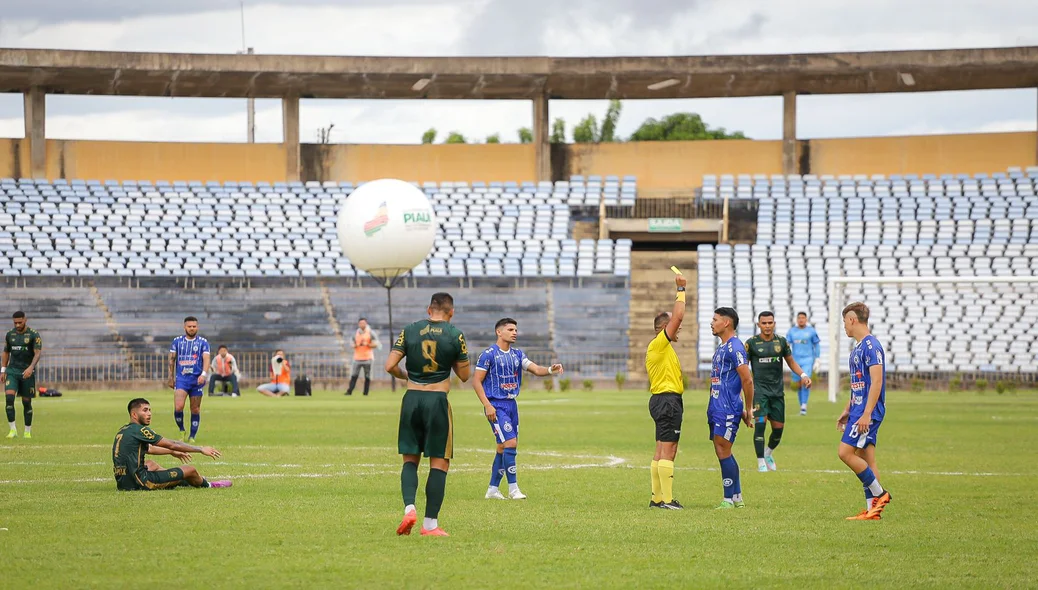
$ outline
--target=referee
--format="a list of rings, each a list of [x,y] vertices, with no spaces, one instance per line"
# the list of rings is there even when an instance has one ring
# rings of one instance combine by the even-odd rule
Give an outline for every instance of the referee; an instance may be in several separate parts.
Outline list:
[[[652,498],[650,508],[681,510],[682,506],[673,496],[674,461],[680,436],[683,413],[683,393],[684,387],[680,363],[672,344],[677,340],[685,310],[685,293],[686,279],[679,273],[675,279],[677,290],[675,303],[672,312],[662,312],[654,318],[655,338],[649,343],[646,354],[646,367],[650,389],[649,412],[656,426],[656,446],[651,466]]]

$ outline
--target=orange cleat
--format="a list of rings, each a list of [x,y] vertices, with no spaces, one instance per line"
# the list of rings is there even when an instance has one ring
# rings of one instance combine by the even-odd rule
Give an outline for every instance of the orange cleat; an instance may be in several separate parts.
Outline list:
[[[412,511],[406,513],[396,531],[398,535],[410,535],[411,531],[417,520],[416,511]]]
[[[889,491],[884,491],[881,495],[873,500],[872,508],[868,511],[870,515],[874,515],[878,519],[880,515],[893,498]]]
[[[864,510],[856,516],[846,517],[846,520],[880,520],[881,516],[877,513],[873,514],[868,510]]]
[[[437,527],[437,528],[430,530],[422,529],[419,535],[426,536],[430,536],[449,537],[449,534],[441,528]]]

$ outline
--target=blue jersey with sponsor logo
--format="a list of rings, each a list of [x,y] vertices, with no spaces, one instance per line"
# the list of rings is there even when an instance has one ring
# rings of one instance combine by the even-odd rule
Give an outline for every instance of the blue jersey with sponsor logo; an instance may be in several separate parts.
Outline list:
[[[850,355],[849,363],[851,382],[849,421],[854,422],[861,418],[864,412],[872,380],[869,370],[872,366],[880,366],[883,370],[879,398],[872,412],[871,420],[876,421],[882,421],[885,413],[885,383],[884,350],[876,337],[870,334],[855,346]]]
[[[531,363],[522,350],[513,346],[507,350],[503,350],[495,344],[481,353],[475,368],[487,372],[482,384],[488,400],[505,399],[515,399],[520,393],[523,372]]]
[[[817,359],[820,355],[820,339],[814,327],[808,326],[801,328],[794,326],[787,333],[786,339],[790,345],[794,359]]]
[[[206,339],[198,335],[190,339],[183,335],[174,339],[171,345],[170,352],[176,354],[175,365],[175,373],[178,378],[191,376],[196,378],[202,374],[206,369],[203,362],[203,353],[210,353],[210,345]]]
[[[741,414],[744,407],[742,395],[742,382],[737,370],[741,366],[748,364],[747,355],[743,343],[734,336],[717,348],[712,358],[711,383],[711,395],[708,407],[708,414]]]

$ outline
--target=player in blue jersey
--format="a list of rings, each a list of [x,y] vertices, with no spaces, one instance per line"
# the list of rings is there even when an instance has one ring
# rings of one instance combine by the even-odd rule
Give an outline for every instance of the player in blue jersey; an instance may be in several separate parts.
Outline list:
[[[754,387],[746,351],[743,344],[736,335],[739,319],[736,311],[728,306],[715,309],[711,324],[712,333],[721,339],[721,344],[714,353],[712,361],[710,397],[707,413],[710,435],[720,466],[724,493],[723,500],[716,508],[721,509],[744,508],[738,464],[732,452],[732,447],[738,431],[740,418],[748,427],[753,427],[753,409]]]
[[[517,484],[516,461],[519,420],[516,398],[520,395],[523,370],[540,377],[563,373],[562,364],[554,364],[547,368],[535,364],[518,348],[513,346],[518,336],[517,321],[511,318],[503,318],[495,324],[496,343],[481,354],[476,365],[473,385],[495,436],[497,450],[492,469],[490,482],[485,499],[506,499],[498,487],[503,476],[507,478],[510,498],[514,500],[525,499]]]
[[[867,509],[847,520],[879,520],[884,509],[891,500],[891,494],[880,485],[875,455],[878,433],[885,415],[885,384],[884,351],[878,339],[871,334],[868,326],[869,310],[865,303],[855,302],[843,309],[843,320],[846,335],[854,339],[856,343],[850,354],[849,364],[851,384],[850,401],[837,422],[838,428],[843,434],[839,448],[839,457],[857,476],[863,485]]]
[[[796,324],[787,333],[786,338],[792,350],[792,357],[801,368],[805,374],[810,377],[813,373],[813,365],[820,356],[820,339],[814,327],[808,324],[808,315],[802,311],[797,313]],[[798,397],[800,405],[800,415],[806,415],[808,402],[810,394],[810,381],[801,381],[800,375],[794,371],[792,375],[792,382],[798,384]]]
[[[210,345],[206,339],[198,335],[198,319],[189,315],[184,321],[185,334],[174,339],[169,352],[169,377],[166,386],[175,390],[174,417],[181,434],[181,440],[185,440],[184,417],[185,398],[190,397],[190,408],[191,416],[189,442],[195,442],[200,420],[200,407],[207,376],[206,368],[210,366]]]

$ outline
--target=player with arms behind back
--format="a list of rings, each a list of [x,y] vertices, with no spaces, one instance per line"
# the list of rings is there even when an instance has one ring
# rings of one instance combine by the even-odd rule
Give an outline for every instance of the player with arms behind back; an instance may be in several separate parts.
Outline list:
[[[4,383],[5,397],[5,407],[10,429],[6,438],[17,438],[15,406],[14,402],[16,395],[22,398],[24,425],[24,438],[31,438],[31,428],[33,420],[32,400],[36,394],[35,369],[42,354],[43,344],[39,333],[27,325],[26,313],[17,310],[12,316],[14,328],[6,333],[4,349],[0,357],[0,381]]]
[[[191,417],[189,442],[194,442],[200,423],[200,407],[207,376],[206,368],[210,366],[210,345],[206,339],[198,335],[198,319],[189,315],[184,321],[185,334],[174,339],[169,352],[169,374],[167,387],[175,390],[174,409],[174,417],[180,432],[181,441],[185,439],[184,422],[184,413],[185,399],[190,397],[190,405]]]
[[[857,476],[863,485],[867,509],[847,520],[879,520],[884,509],[893,497],[879,483],[875,453],[879,429],[885,416],[885,382],[884,351],[878,339],[871,334],[868,326],[869,308],[863,303],[855,301],[843,309],[843,320],[846,335],[855,339],[856,343],[850,354],[849,363],[851,383],[850,401],[837,422],[837,427],[843,434],[839,448],[839,457]]]
[[[398,451],[404,457],[400,483],[406,513],[397,530],[397,535],[408,535],[417,521],[415,502],[418,485],[418,467],[422,454],[429,458],[430,470],[426,487],[426,510],[421,534],[425,536],[449,536],[438,524],[438,514],[444,499],[446,478],[453,452],[453,421],[448,397],[451,369],[464,382],[468,381],[471,369],[464,334],[450,323],[454,313],[454,301],[449,293],[435,293],[427,310],[428,318],[410,324],[401,331],[385,364],[385,370],[393,376],[408,382],[407,390],[402,399],[398,435]],[[406,371],[397,366],[406,356]]]
[[[763,472],[778,470],[772,455],[779,444],[784,430],[785,408],[783,373],[782,361],[786,362],[795,375],[799,375],[802,384],[809,387],[811,383],[810,377],[803,371],[794,358],[787,340],[775,334],[775,317],[772,311],[763,311],[758,316],[758,326],[761,332],[744,342],[751,365],[754,389],[754,445],[758,463],[758,471]],[[766,448],[764,438],[767,422],[771,422],[772,432]]]
[[[800,310],[796,317],[796,325],[789,329],[786,337],[792,349],[793,357],[807,375],[812,375],[814,362],[820,357],[820,339],[815,328],[809,325],[807,313]],[[794,383],[799,383],[798,390],[798,400],[800,404],[800,415],[806,415],[810,392],[810,381],[804,383],[796,371],[791,378]]]
[[[538,365],[530,360],[521,349],[512,346],[518,338],[517,321],[511,318],[503,318],[495,324],[496,343],[481,354],[476,364],[473,386],[495,435],[497,450],[492,468],[490,484],[485,495],[485,499],[505,499],[498,487],[503,475],[507,477],[510,498],[514,500],[525,499],[517,484],[516,462],[519,421],[517,402],[522,382],[523,370],[542,377],[563,372],[562,364],[554,364],[547,368]]]
[[[721,339],[721,344],[717,349],[712,359],[710,399],[708,405],[707,416],[716,455],[720,464],[724,496],[717,509],[743,508],[743,503],[739,467],[731,450],[738,431],[740,417],[747,426],[752,426],[753,420],[752,404],[754,396],[754,386],[745,348],[736,335],[739,319],[736,311],[728,306],[715,309],[711,325],[712,333]],[[740,399],[740,389],[745,397]]]

